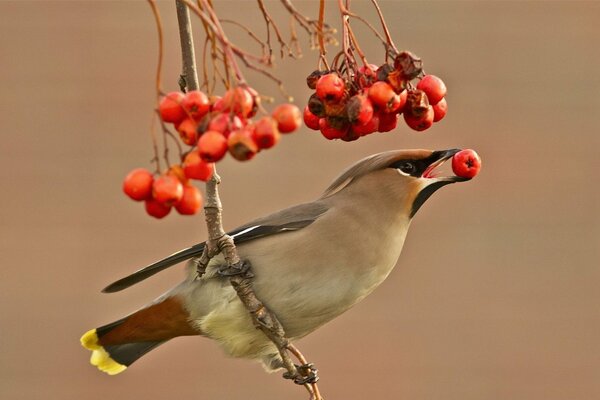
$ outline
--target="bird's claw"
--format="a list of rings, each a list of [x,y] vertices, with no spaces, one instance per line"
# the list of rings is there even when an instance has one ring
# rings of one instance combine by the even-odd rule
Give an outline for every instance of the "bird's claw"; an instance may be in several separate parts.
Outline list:
[[[255,276],[251,271],[251,265],[249,261],[243,260],[237,263],[233,264],[224,265],[218,268],[218,275],[225,277],[229,277],[239,275],[243,276],[245,278],[251,278]]]
[[[290,374],[288,371],[283,374],[283,378],[292,380],[299,385],[314,384],[318,382],[319,378],[317,374],[319,370],[315,368],[313,363],[307,363],[302,365],[296,365],[297,372],[294,374]]]

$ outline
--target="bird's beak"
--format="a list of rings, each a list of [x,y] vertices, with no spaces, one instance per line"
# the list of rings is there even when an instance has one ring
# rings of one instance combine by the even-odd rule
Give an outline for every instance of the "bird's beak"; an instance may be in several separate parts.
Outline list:
[[[439,169],[445,162],[453,157],[457,153],[462,149],[448,149],[450,150],[434,151],[429,158],[431,160],[429,166],[426,168],[421,177],[424,178],[434,180],[440,182],[444,182],[451,183],[467,181],[471,179],[471,178],[460,177],[455,175],[447,176],[441,176],[439,170]]]

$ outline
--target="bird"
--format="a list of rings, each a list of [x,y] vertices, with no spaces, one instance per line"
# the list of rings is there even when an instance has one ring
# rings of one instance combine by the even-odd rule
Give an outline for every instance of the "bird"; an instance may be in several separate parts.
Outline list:
[[[387,151],[364,158],[342,172],[316,200],[290,207],[250,222],[228,233],[233,238],[240,258],[249,262],[254,275],[252,283],[257,297],[277,316],[289,340],[302,338],[349,309],[367,296],[386,279],[398,261],[412,219],[427,199],[442,186],[471,179],[454,175],[439,176],[439,167],[461,149],[437,150],[412,149]],[[155,300],[124,318],[88,331],[81,338],[81,345],[92,352],[90,363],[110,375],[121,373],[142,356],[165,342],[180,336],[200,336],[215,340],[229,356],[254,360],[262,363],[267,372],[284,368],[277,347],[254,324],[228,279],[218,272],[226,261],[221,254],[212,258],[202,276],[198,276],[194,259],[202,254],[206,243],[199,243],[175,253],[109,285],[102,291],[110,293],[122,290],[142,281],[167,268],[187,260],[187,272],[184,280]]]

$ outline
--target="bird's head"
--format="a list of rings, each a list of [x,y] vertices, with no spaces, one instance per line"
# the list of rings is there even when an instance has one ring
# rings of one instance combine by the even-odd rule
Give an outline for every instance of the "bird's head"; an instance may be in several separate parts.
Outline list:
[[[343,172],[326,190],[322,197],[326,198],[350,188],[354,188],[364,191],[380,192],[384,189],[391,193],[397,193],[402,197],[395,200],[403,200],[407,214],[412,218],[425,201],[438,189],[448,184],[470,180],[470,178],[460,177],[450,173],[441,175],[440,168],[445,162],[453,157],[461,149],[453,149],[437,151],[418,149],[412,150],[396,150],[376,154],[361,160]]]

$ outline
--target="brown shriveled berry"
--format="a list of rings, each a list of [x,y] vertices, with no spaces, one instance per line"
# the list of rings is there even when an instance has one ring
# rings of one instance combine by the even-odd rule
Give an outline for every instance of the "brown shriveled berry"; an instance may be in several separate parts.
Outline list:
[[[324,75],[328,73],[328,71],[324,71],[316,70],[307,76],[306,80],[307,86],[311,89],[316,89],[316,85],[319,78]]]
[[[403,51],[395,57],[394,62],[394,68],[400,73],[401,77],[405,80],[411,80],[419,76],[422,72],[422,61],[420,58],[408,51]]]
[[[308,108],[312,114],[316,115],[316,116],[321,118],[326,116],[325,107],[325,106],[322,100],[320,100],[316,94],[312,94],[314,95],[311,95],[308,101]]]
[[[346,112],[348,119],[351,124],[363,125],[369,122],[373,116],[373,107],[371,102],[367,96],[361,94],[353,96],[349,99],[346,105]]]
[[[330,140],[335,139],[340,139],[348,132],[350,125],[342,119],[338,118],[321,118],[319,121],[319,128],[321,132],[324,137]]]
[[[429,103],[426,95],[423,91],[416,89],[418,90],[412,90],[408,92],[407,97],[406,109],[408,110],[408,113],[417,118],[419,118],[427,112],[429,108]]]
[[[376,76],[378,81],[386,81],[388,77],[389,74],[394,70],[392,66],[388,64],[383,64],[378,68],[376,72]]]

